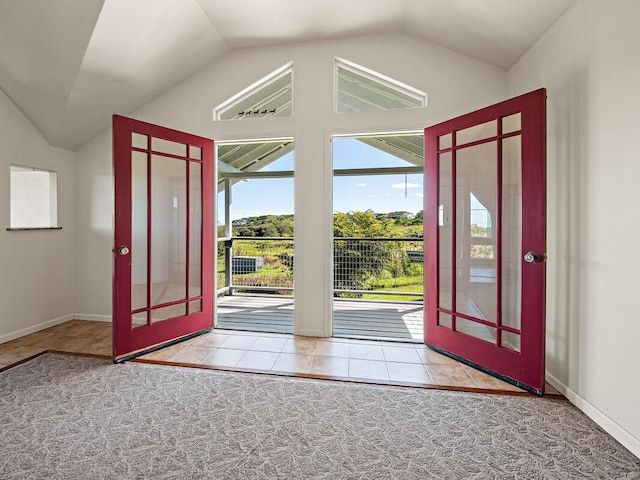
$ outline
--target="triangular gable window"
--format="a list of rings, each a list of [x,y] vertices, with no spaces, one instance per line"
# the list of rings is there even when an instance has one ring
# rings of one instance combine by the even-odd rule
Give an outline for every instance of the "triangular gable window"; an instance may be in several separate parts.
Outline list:
[[[226,101],[214,109],[214,120],[235,120],[277,117],[287,117],[292,115],[292,63],[289,63],[263,78]]]
[[[345,112],[417,108],[422,108],[426,106],[426,94],[414,88],[366,68],[343,59],[336,58],[335,62],[336,82],[336,112]]]

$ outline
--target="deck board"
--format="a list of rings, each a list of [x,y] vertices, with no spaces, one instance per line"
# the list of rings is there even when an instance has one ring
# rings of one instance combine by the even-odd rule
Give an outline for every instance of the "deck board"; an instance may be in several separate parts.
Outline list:
[[[335,299],[334,304],[334,336],[388,339],[411,341],[423,341],[423,307],[420,303],[361,300]],[[278,333],[293,333],[293,298],[273,295],[257,295],[238,294],[231,296],[223,296],[218,299],[216,328]]]

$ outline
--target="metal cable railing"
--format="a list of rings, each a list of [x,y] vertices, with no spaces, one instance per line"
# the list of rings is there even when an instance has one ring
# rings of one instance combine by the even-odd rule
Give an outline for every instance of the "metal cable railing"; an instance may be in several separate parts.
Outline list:
[[[356,238],[336,237],[334,241],[334,296],[346,298],[375,298],[397,300],[421,300],[423,296],[424,267],[423,260],[423,240],[419,238]]]
[[[231,293],[235,290],[239,290],[251,292],[267,292],[290,296],[293,292],[293,261],[294,239],[290,237],[234,237],[230,239],[221,239],[218,243],[218,269],[217,284],[219,293]]]
[[[340,298],[371,298],[414,301],[422,300],[424,271],[423,254],[423,240],[419,238],[357,238],[335,237],[333,244],[333,260],[334,296]],[[290,237],[235,237],[219,240],[217,260],[218,265],[217,284],[219,293],[232,293],[236,290],[291,295],[293,291],[294,267],[294,239]]]

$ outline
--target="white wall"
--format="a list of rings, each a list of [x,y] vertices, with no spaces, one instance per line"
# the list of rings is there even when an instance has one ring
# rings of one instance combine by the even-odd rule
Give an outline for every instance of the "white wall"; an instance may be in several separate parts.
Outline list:
[[[562,387],[569,398],[636,454],[640,457],[640,386],[638,372],[639,312],[634,300],[638,295],[638,272],[637,242],[640,237],[640,190],[637,183],[640,178],[640,32],[637,25],[640,14],[640,2],[633,0],[602,1],[598,0],[580,0],[508,73],[509,92],[514,95],[540,87],[548,88],[548,253],[549,257],[547,333],[547,366],[555,384]]]
[[[111,149],[112,147],[111,130],[99,135],[76,151],[76,197],[75,201],[76,235],[76,264],[75,275],[76,299],[74,312],[78,318],[90,320],[110,320],[112,307],[113,219],[113,183]]]
[[[2,91],[0,90],[0,301],[0,343],[72,318],[75,287],[73,274],[75,261],[74,248],[75,243],[73,202],[74,198],[74,152],[50,147],[42,137]],[[10,219],[10,164],[29,166],[58,172],[58,222],[63,230],[19,231],[7,231]]]
[[[505,99],[507,74],[502,70],[407,35],[393,34],[245,50],[229,54],[154,100],[130,116],[143,120],[219,140],[234,140],[289,136],[295,137],[295,212],[296,218],[295,333],[321,336],[331,334],[331,281],[330,256],[332,183],[330,138],[332,134],[385,131],[418,130],[436,122]],[[78,181],[77,206],[78,238],[87,239],[78,246],[77,291],[77,310],[87,318],[109,316],[111,311],[111,183],[111,161],[110,130],[89,142],[78,151],[77,177]],[[333,113],[333,56],[340,56],[427,92],[428,106],[427,110],[340,114]],[[225,122],[212,122],[213,108],[257,80],[292,60],[294,64],[294,115],[290,118]]]

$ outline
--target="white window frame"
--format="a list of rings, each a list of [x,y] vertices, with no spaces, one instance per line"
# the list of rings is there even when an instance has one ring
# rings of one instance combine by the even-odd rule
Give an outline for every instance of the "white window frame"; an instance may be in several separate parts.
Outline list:
[[[10,227],[6,230],[25,230],[60,229],[58,221],[58,172],[35,167],[11,164],[10,169]],[[29,173],[40,174],[29,178]]]
[[[427,94],[418,89],[375,71],[340,57],[335,56],[334,59],[334,113],[349,113],[347,112],[340,112],[338,108],[338,73],[340,68],[344,69],[390,88],[410,97],[418,101],[420,105],[414,108],[427,108]]]
[[[242,102],[262,88],[273,82],[278,80],[287,75],[291,74],[292,78],[291,81],[292,83],[291,88],[293,97],[293,62],[289,62],[257,81],[222,103],[217,106],[213,109],[213,121],[221,121],[238,120],[236,119],[222,119],[221,115],[229,109]]]

